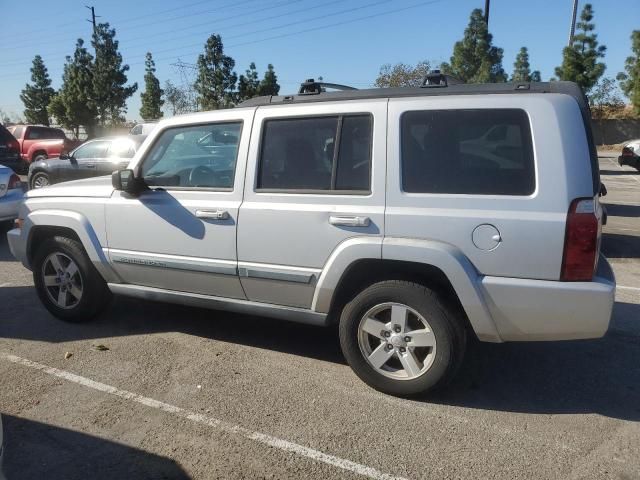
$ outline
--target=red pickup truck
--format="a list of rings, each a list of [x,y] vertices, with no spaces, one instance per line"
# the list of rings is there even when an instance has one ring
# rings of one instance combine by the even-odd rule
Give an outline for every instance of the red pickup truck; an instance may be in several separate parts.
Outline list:
[[[9,132],[15,137],[19,145],[20,156],[25,163],[26,168],[32,162],[42,160],[53,157],[58,157],[61,153],[70,151],[82,142],[69,140],[61,129],[35,125],[15,125],[8,128]]]

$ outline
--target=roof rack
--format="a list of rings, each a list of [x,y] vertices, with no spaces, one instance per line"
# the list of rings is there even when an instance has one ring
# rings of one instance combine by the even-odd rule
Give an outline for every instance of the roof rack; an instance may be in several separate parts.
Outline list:
[[[425,88],[442,87],[446,87],[450,84],[452,85],[459,84],[463,84],[464,82],[452,76],[444,74],[438,69],[431,71],[425,75],[421,87]]]
[[[312,78],[301,83],[300,88],[298,92],[299,95],[316,95],[326,91],[326,87],[327,88],[344,91],[353,90],[358,90],[355,88],[350,86],[338,84],[322,82],[317,82]]]

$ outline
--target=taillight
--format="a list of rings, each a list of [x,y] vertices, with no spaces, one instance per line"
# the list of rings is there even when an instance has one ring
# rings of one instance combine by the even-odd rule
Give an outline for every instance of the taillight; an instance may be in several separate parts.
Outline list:
[[[12,189],[21,188],[22,184],[21,180],[19,176],[13,173],[9,180],[8,185],[8,190]]]
[[[19,152],[19,148],[20,149],[18,141],[14,139],[15,140],[9,140],[6,144],[7,147],[9,151]]]
[[[599,232],[599,224],[596,212],[596,204],[593,198],[587,199],[576,199],[571,204],[567,218],[564,251],[561,275],[561,281],[591,281],[595,270],[598,252]]]
[[[629,156],[633,156],[634,154],[632,149],[628,147],[624,147],[622,150],[622,156],[625,157]]]

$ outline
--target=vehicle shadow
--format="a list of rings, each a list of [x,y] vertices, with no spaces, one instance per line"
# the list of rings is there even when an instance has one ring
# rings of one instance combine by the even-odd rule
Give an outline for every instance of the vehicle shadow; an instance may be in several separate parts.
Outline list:
[[[603,203],[603,206],[606,207],[607,214],[610,216],[629,217],[640,217],[640,205],[629,205],[610,203]]]
[[[611,331],[605,338],[591,341],[486,344],[474,343],[457,378],[445,392],[427,397],[424,401],[480,409],[539,414],[563,414],[594,413],[625,420],[640,421],[640,325],[633,325],[633,319],[640,321],[640,304],[616,303]],[[40,305],[31,287],[0,288],[0,337],[53,342],[165,332],[176,332],[235,344],[239,344],[337,363],[344,364],[335,328],[326,329],[290,323],[281,329],[282,321],[117,297],[108,311],[88,324],[68,324],[52,318]],[[7,304],[12,304],[12,310],[7,311]]]
[[[634,169],[628,170],[611,170],[601,169],[600,172],[601,175],[609,175],[613,176],[628,175],[640,175],[640,172]],[[631,167],[626,167],[629,168],[633,168]]]
[[[601,249],[602,253],[608,258],[640,258],[640,236],[636,235],[631,235],[608,233],[603,233]]]
[[[42,479],[57,480],[80,479],[109,480],[119,478],[190,479],[189,475],[173,460],[138,449],[81,432],[58,427],[14,416],[3,414],[5,447],[3,471],[8,479]]]

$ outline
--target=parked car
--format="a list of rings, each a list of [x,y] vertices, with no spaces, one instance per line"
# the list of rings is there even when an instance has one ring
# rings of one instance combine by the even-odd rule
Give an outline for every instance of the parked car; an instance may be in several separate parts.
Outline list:
[[[159,124],[156,122],[145,122],[143,123],[139,123],[132,127],[129,133],[131,135],[142,135],[146,136],[150,134],[155,128]]]
[[[591,130],[588,105],[578,85],[566,82],[471,85],[452,85],[442,75],[435,86],[327,92],[316,82],[305,83],[298,95],[261,97],[245,102],[237,108],[180,116],[161,121],[129,165],[108,178],[85,179],[30,191],[19,215],[23,226],[8,233],[11,252],[32,272],[40,300],[53,315],[66,321],[85,321],[107,308],[111,293],[279,318],[316,325],[338,324],[342,352],[357,375],[374,388],[395,395],[418,394],[444,385],[455,374],[471,337],[487,342],[600,338],[608,329],[615,293],[615,280],[607,260],[599,255],[602,215],[598,161]],[[508,149],[464,151],[461,146],[501,125],[518,130]]]
[[[81,143],[80,141],[74,141],[67,138],[65,134],[61,129],[35,125],[16,125],[9,127],[9,130],[17,140],[19,145],[20,155],[23,161],[21,168],[17,168],[18,172],[26,169],[30,163],[53,157],[58,157],[61,153],[70,151]]]
[[[0,164],[16,169],[21,166],[23,162],[20,156],[19,145],[18,141],[13,136],[8,129],[1,125],[0,126]]]
[[[115,170],[126,168],[131,159],[146,137],[142,135],[130,136],[108,137],[94,139],[86,142],[67,155],[56,158],[37,161],[30,165],[28,175],[28,184],[30,189],[35,189],[65,181],[111,174]]]
[[[5,480],[5,478],[3,472],[3,464],[4,448],[3,429],[2,422],[2,418],[0,414],[0,480]]]
[[[19,206],[23,199],[23,187],[20,178],[11,168],[0,165],[0,230],[5,232],[13,226],[14,221],[18,216],[18,212]]]
[[[626,165],[635,168],[640,172],[640,139],[629,141],[623,148],[621,154],[618,158],[619,165],[621,166]]]

